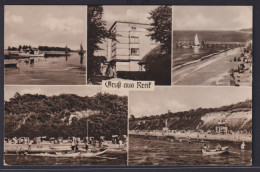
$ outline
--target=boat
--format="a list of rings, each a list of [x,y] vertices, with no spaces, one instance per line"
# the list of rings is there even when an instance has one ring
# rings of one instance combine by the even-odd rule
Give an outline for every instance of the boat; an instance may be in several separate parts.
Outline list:
[[[195,46],[199,46],[200,44],[197,33],[196,34],[194,40]]]
[[[44,57],[44,53],[39,53],[39,51],[35,50],[37,51],[33,51],[33,54],[30,54],[30,57]]]
[[[17,65],[18,61],[14,59],[7,60],[9,59],[5,59],[4,62],[5,69],[6,68],[16,68],[19,66]]]
[[[4,159],[4,164],[5,166],[8,165],[5,161]]]
[[[30,56],[30,54],[26,53],[21,52],[23,53],[17,52],[11,52],[7,55],[5,55],[5,59],[20,59],[29,58]]]
[[[60,158],[64,157],[67,157],[72,158],[77,157],[79,156],[81,152],[67,152],[65,151],[63,152],[48,153],[46,152],[47,153],[32,154],[27,154],[25,155],[33,156],[37,156],[52,157],[59,157],[57,158],[62,157]]]
[[[79,156],[82,157],[93,157],[103,154],[107,151],[107,148],[103,149],[100,149],[97,153],[97,151],[83,152],[81,152]]]
[[[182,47],[185,48],[192,48],[192,45],[187,45],[185,42],[185,45],[184,43]]]
[[[228,152],[228,147],[223,147],[219,150],[215,149],[208,150],[206,149],[202,149],[202,153],[205,155],[218,155],[223,154]]]
[[[94,150],[86,152],[80,151],[76,152],[72,151],[59,151],[52,153],[46,153],[48,152],[42,153],[30,153],[26,152],[21,155],[37,156],[52,157],[63,158],[63,157],[67,158],[84,157],[93,157],[103,154],[107,151],[107,148],[102,148],[104,149],[100,149],[96,151],[94,151]]]

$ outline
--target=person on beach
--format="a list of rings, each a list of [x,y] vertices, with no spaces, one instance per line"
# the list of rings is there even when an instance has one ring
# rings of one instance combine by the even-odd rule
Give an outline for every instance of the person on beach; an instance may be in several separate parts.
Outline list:
[[[78,148],[78,140],[76,138],[75,145],[75,149],[77,152]]]
[[[75,149],[75,143],[73,139],[71,145],[71,150],[74,151]]]
[[[119,143],[119,149],[120,149],[122,144],[122,140],[120,138]]]
[[[103,147],[102,146],[102,140],[100,138],[99,143],[99,148]]]
[[[31,149],[31,143],[29,139],[28,144],[28,151],[32,150]]]
[[[245,150],[246,145],[245,142],[242,142],[241,147],[240,145],[241,150]]]
[[[218,143],[216,147],[216,150],[222,150],[222,148],[220,144]]]
[[[86,151],[88,151],[89,147],[87,142],[86,141],[85,146]]]
[[[208,145],[204,144],[203,149],[206,150],[207,150],[207,146]]]
[[[127,147],[127,140],[125,140],[123,148],[124,149],[128,148]]]

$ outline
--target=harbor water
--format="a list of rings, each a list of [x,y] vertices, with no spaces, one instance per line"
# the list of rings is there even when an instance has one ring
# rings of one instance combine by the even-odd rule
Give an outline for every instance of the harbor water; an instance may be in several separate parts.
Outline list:
[[[226,42],[244,42],[248,41],[253,38],[252,37],[252,33],[248,32],[234,31],[200,31],[192,30],[186,31],[178,30],[173,32],[173,66],[176,66],[181,65],[185,63],[199,59],[204,56],[211,54],[215,52],[215,50],[209,49],[204,49],[197,47],[190,48],[176,47],[176,43],[177,41],[181,41],[194,42],[196,33],[198,35],[198,39],[201,44],[203,42],[201,41],[206,41],[221,42],[225,43]]]
[[[45,58],[47,57],[35,57],[33,63],[30,62],[29,59],[23,59],[15,60],[17,64],[17,68],[5,68],[5,84],[12,84],[17,85],[21,84],[42,85],[84,85],[86,82],[86,57],[84,56],[82,62],[80,55],[76,52],[71,52],[69,56],[65,57],[65,56],[54,57],[56,56]]]
[[[252,164],[251,160],[252,158],[252,146],[250,143],[246,143],[246,150],[240,150],[240,143],[229,142],[225,141],[217,141],[199,142],[194,140],[190,143],[184,140],[180,144],[179,140],[161,139],[163,138],[157,139],[155,136],[154,138],[142,136],[136,136],[130,135],[129,141],[129,165],[159,165],[188,166],[226,166],[230,165],[235,166],[237,165],[242,166],[247,166]],[[222,146],[229,146],[229,152],[224,154],[218,155],[203,155],[201,149],[205,144],[210,145],[213,149],[218,143]]]
[[[81,166],[86,165],[127,165],[127,155],[126,151],[122,152],[123,151],[107,151],[107,152],[101,155],[94,157],[77,157],[73,158],[69,157],[64,158],[56,157],[58,158],[52,157],[33,156],[29,155],[4,155],[5,160],[6,164],[11,165],[64,165],[68,166],[73,165],[77,165]]]

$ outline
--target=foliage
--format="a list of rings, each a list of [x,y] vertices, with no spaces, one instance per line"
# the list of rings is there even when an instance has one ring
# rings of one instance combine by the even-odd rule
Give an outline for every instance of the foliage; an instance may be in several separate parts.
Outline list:
[[[154,80],[157,85],[170,85],[171,83],[171,44],[172,22],[172,10],[170,6],[161,6],[149,12],[150,16],[149,19],[152,19],[152,24],[151,22],[152,27],[148,28],[149,33],[148,37],[149,35],[153,41],[154,39],[156,42],[160,42],[160,46],[156,47],[147,54],[144,57],[141,62],[145,64],[146,71],[148,80]]]
[[[171,55],[161,51],[162,46],[157,46],[147,54],[144,57],[142,61],[144,64],[145,62],[145,67],[147,75],[147,78],[150,80],[154,80],[156,85],[170,85],[171,83]]]
[[[240,102],[236,104],[232,104],[227,106],[223,106],[218,108],[199,108],[195,110],[193,109],[186,111],[173,113],[169,111],[167,113],[148,117],[146,116],[139,118],[135,118],[132,114],[129,120],[129,126],[130,130],[160,130],[164,127],[164,123],[167,118],[168,122],[168,125],[169,129],[188,130],[195,130],[198,125],[202,123],[201,117],[208,113],[219,112],[233,112],[250,111],[251,109],[251,100],[247,100],[244,102]],[[248,123],[246,127],[246,128],[250,128],[252,124],[253,123]]]
[[[54,47],[44,46],[40,46],[37,48],[41,51],[71,51],[70,48],[62,47]]]
[[[108,94],[103,94],[99,93],[93,97],[81,97],[74,94],[62,94],[58,96],[52,96],[48,97],[44,95],[34,94],[36,95],[29,94],[21,95],[17,92],[14,97],[5,102],[5,137],[28,137],[33,138],[38,136],[57,137],[61,136],[65,138],[70,136],[85,137],[87,136],[87,122],[88,124],[88,135],[96,137],[97,139],[101,136],[105,136],[109,140],[113,134],[122,135],[127,134],[127,97]],[[92,113],[87,114],[80,118],[73,117],[71,123],[68,122],[71,115],[75,111],[79,112],[86,111],[91,111]]]
[[[151,24],[153,26],[150,28],[148,28],[149,33],[150,31],[149,37],[150,35],[151,39],[161,43],[162,45],[162,50],[166,51],[167,53],[170,52],[171,48],[171,42],[172,24],[172,8],[169,6],[161,6],[153,10],[149,13],[150,15],[151,16],[148,18],[153,20]]]
[[[99,68],[99,66],[97,69],[94,53],[95,51],[102,50],[99,46],[105,38],[109,38],[113,40],[115,40],[115,36],[106,29],[106,22],[102,20],[103,11],[103,7],[101,6],[93,5],[89,5],[88,8],[88,12],[87,23],[88,23],[87,30],[87,43],[88,47],[87,52],[88,61],[87,63],[87,67],[88,73],[87,71],[88,78],[92,78],[90,77],[95,74]]]

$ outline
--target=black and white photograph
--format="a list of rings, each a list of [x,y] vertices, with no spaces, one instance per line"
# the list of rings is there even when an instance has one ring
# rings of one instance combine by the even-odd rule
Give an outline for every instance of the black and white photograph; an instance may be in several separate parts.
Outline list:
[[[140,6],[119,5],[115,6],[88,6],[88,20],[87,61],[87,83],[93,85],[101,85],[102,81],[111,79],[115,80],[146,80],[155,81],[155,85],[171,85],[171,61],[172,11],[171,6],[150,6],[144,5]]]
[[[130,92],[129,97],[129,153],[128,165],[149,165],[194,166],[247,166],[252,165],[252,87],[193,87],[157,87],[154,92]]]
[[[102,92],[101,87],[94,86],[5,86],[4,130],[4,165],[13,165],[127,165],[128,135],[127,126],[128,128],[128,93],[120,91],[114,92]]]
[[[4,19],[4,67],[5,84],[8,85],[86,85],[86,53],[87,25],[87,6],[80,6],[50,5],[46,6],[40,5],[6,5],[4,11],[5,14]]]
[[[172,85],[195,85],[218,86],[252,86],[252,14],[252,6],[173,6],[173,48]]]

